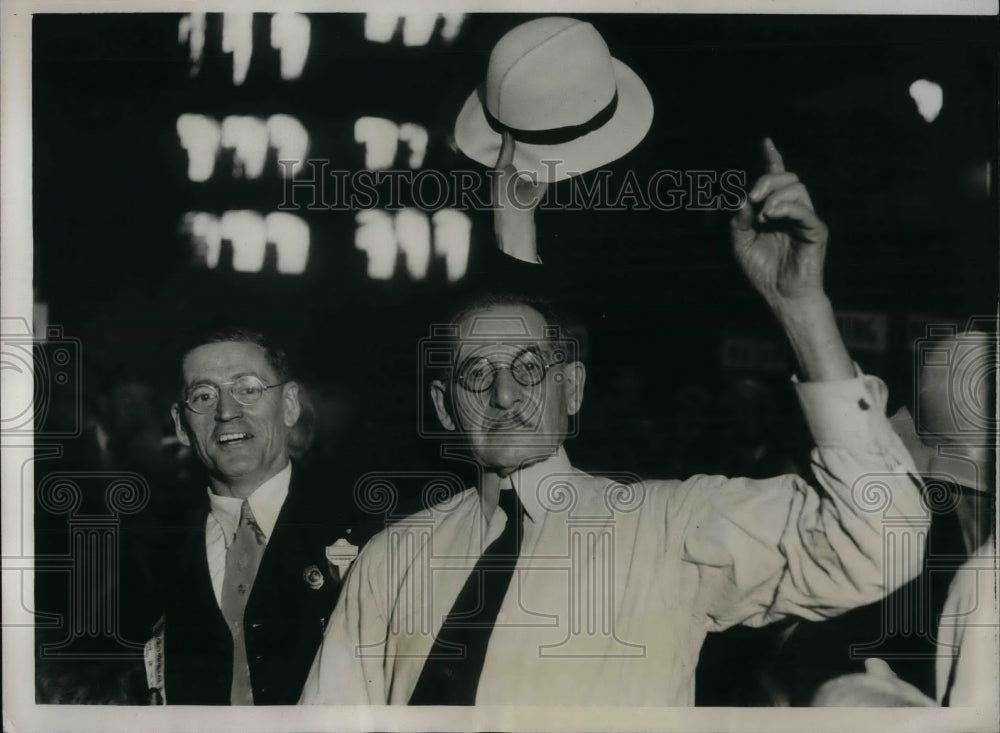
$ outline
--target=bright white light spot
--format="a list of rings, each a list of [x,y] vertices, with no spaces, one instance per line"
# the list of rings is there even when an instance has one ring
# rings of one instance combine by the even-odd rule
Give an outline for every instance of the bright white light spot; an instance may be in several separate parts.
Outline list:
[[[219,122],[209,117],[198,114],[183,114],[178,117],[176,127],[181,146],[186,151],[188,158],[187,177],[194,182],[204,182],[212,176],[219,147],[221,134]]]
[[[280,51],[280,62],[281,76],[283,80],[293,80],[300,77],[304,68],[308,55],[311,33],[309,20],[304,14],[285,12],[272,15],[271,22],[271,36],[270,40],[272,47]]]
[[[364,31],[364,35],[367,40],[380,43],[388,43],[392,38],[400,21],[400,17],[397,13],[375,12],[365,14]]]
[[[244,12],[229,12],[223,14],[222,51],[233,54],[233,84],[238,85],[242,84],[246,77],[253,51],[253,31],[252,26],[253,14]]]
[[[911,84],[909,88],[910,95],[915,101],[919,114],[929,123],[934,121],[941,111],[943,104],[943,90],[939,84],[923,79],[919,79]]]
[[[297,174],[301,169],[307,156],[309,145],[309,135],[305,128],[298,119],[289,115],[281,114],[271,115],[266,124],[270,145],[277,150],[278,169],[284,177],[291,177]],[[282,165],[280,161],[292,161]]]
[[[367,254],[367,276],[379,280],[388,280],[392,278],[395,268],[397,256],[397,242],[392,219],[386,212],[375,210],[360,211],[356,216],[357,227],[355,237],[355,247]]]
[[[249,179],[256,179],[260,177],[264,169],[269,143],[268,129],[263,120],[255,117],[234,115],[226,117],[222,122],[221,133],[221,146],[234,149],[234,161],[233,176],[237,178],[245,177]]]
[[[441,33],[443,39],[448,42],[453,41],[458,36],[465,17],[465,13],[442,13],[445,20]]]
[[[408,164],[413,169],[417,169],[422,166],[426,152],[429,137],[425,128],[419,125],[412,123],[403,123],[399,128],[398,139],[404,142],[409,146],[411,153]]]
[[[427,45],[431,39],[439,16],[434,12],[426,13],[408,13],[403,16],[403,41],[405,46],[414,47]]]
[[[408,273],[411,279],[421,280],[426,277],[431,255],[430,222],[424,213],[416,209],[407,208],[396,213],[395,224],[396,237],[399,249],[403,252]]]
[[[225,211],[220,219],[221,239],[231,241],[233,250],[233,270],[240,272],[258,272],[262,269],[266,250],[267,233],[263,217],[258,212],[247,210]]]
[[[387,119],[375,117],[362,117],[356,121],[354,131],[355,140],[365,146],[365,167],[370,170],[377,170],[389,168],[393,165],[399,140],[399,129],[396,124]]]
[[[266,241],[275,243],[277,254],[277,269],[280,274],[301,274],[306,271],[310,242],[310,233],[308,224],[298,217],[285,212],[272,212],[265,217]]]
[[[434,228],[434,254],[445,258],[447,275],[450,282],[456,282],[464,277],[468,264],[471,234],[471,220],[464,214],[455,210],[442,209],[434,214],[433,218]]]
[[[401,21],[402,23],[404,45],[409,47],[424,46],[430,42],[439,18],[444,17],[444,25],[441,32],[443,40],[450,43],[458,36],[465,17],[465,13],[445,13],[419,12],[402,14],[378,12],[366,14],[364,34],[367,40],[380,43],[387,43],[391,41]]]
[[[192,245],[195,261],[209,268],[215,268],[218,264],[222,238],[219,219],[215,215],[203,212],[187,212],[183,218],[183,230],[189,237]]]
[[[183,16],[179,21],[178,36],[179,43],[189,43],[189,57],[192,64],[190,73],[192,77],[198,73],[205,46],[206,13],[200,12]]]

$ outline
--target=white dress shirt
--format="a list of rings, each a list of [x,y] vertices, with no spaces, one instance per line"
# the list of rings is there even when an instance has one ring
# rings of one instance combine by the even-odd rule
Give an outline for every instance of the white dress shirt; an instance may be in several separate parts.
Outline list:
[[[816,444],[811,457],[819,489],[794,474],[761,481],[701,475],[682,481],[642,481],[630,475],[591,476],[572,467],[564,450],[509,477],[526,510],[522,553],[491,637],[476,698],[476,704],[690,706],[694,701],[694,673],[705,634],[737,624],[760,626],[791,614],[816,621],[876,600],[919,573],[921,541],[900,535],[925,532],[929,517],[921,502],[911,459],[885,417],[886,390],[881,380],[862,376],[848,381],[797,383],[796,390]],[[483,549],[499,535],[507,518],[500,509],[486,522],[476,488],[389,527],[369,542],[351,569],[300,699],[305,704],[406,704],[415,686],[435,636]],[[891,567],[884,567],[888,534],[892,534]]]
[[[243,499],[218,495],[209,490],[210,510],[206,522],[206,548],[209,568],[215,597],[220,606],[226,563],[226,553],[238,528]],[[265,544],[272,534],[279,513],[287,496],[291,477],[291,462],[284,468],[257,488],[248,498],[251,510],[265,538]]]

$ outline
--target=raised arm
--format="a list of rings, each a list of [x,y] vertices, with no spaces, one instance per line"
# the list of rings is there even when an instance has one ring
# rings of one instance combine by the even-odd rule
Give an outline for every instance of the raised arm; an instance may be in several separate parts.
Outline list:
[[[828,238],[827,226],[816,216],[808,191],[795,174],[785,171],[782,157],[770,139],[764,139],[764,152],[769,171],[758,179],[748,195],[748,200],[732,220],[731,228],[734,251],[739,264],[753,285],[767,302],[787,334],[800,366],[802,379],[806,381],[825,381],[849,379],[854,376],[853,365],[836,326],[831,305],[823,287],[823,268]]]
[[[821,281],[828,231],[815,214],[808,192],[794,174],[786,172],[779,153],[768,139],[764,145],[769,170],[753,185],[746,204],[734,217],[731,230],[735,254],[745,273],[780,321],[796,353],[802,372],[795,389],[815,445],[811,457],[814,486],[801,476],[787,475],[758,481],[712,476],[693,477],[670,495],[674,524],[682,526],[683,553],[711,631],[739,623],[758,625],[791,615],[818,621],[879,599],[919,573],[929,515],[922,503],[914,462],[884,416],[888,392],[879,378],[858,375],[839,334]]]

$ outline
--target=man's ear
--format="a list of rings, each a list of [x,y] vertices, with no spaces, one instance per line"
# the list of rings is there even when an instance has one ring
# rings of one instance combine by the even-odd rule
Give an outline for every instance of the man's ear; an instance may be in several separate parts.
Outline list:
[[[186,447],[190,447],[191,442],[184,426],[181,408],[176,403],[171,406],[171,413],[174,424],[176,436],[181,444]]]
[[[447,388],[441,380],[432,380],[430,388],[431,396],[439,422],[446,430],[453,431],[457,428],[448,408],[448,399]]]
[[[566,401],[567,415],[574,415],[581,409],[582,405],[586,375],[585,365],[580,361],[567,363],[562,369],[563,379],[562,387]]]
[[[282,396],[283,420],[286,427],[290,428],[295,425],[299,418],[301,413],[301,406],[298,398],[299,392],[299,385],[295,382],[291,381],[282,386]]]

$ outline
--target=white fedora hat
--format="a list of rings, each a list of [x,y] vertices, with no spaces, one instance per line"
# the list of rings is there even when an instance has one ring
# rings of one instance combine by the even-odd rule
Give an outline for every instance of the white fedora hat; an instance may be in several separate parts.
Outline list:
[[[554,182],[604,165],[625,155],[643,139],[652,123],[653,105],[649,92],[640,78],[627,66],[611,56],[605,41],[591,24],[567,17],[546,17],[519,25],[501,38],[491,53],[485,85],[471,94],[461,109],[455,127],[455,142],[466,155],[490,168],[497,162],[504,129],[511,132],[516,143],[513,164],[518,171],[537,172],[539,181]]]

